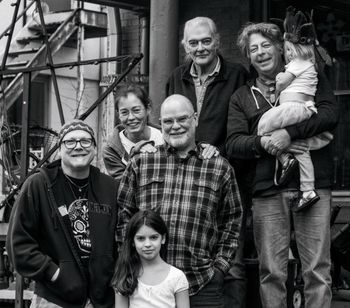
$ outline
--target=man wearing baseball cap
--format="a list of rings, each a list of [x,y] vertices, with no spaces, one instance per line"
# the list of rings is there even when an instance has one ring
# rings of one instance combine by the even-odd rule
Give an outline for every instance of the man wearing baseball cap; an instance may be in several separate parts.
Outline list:
[[[114,235],[117,208],[116,203],[117,182],[112,178],[102,173],[91,164],[96,152],[96,143],[93,129],[83,121],[74,120],[62,126],[59,136],[59,149],[60,159],[49,164],[27,179],[15,204],[11,214],[6,246],[10,259],[18,273],[35,281],[35,289],[31,307],[35,308],[40,307],[52,308],[63,307],[114,307],[114,293],[110,283],[116,258]]]

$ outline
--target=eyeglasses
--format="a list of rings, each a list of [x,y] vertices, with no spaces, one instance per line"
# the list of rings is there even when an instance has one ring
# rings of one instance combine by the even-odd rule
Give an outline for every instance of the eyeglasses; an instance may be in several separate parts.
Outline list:
[[[131,110],[123,109],[119,111],[120,118],[121,117],[125,117],[125,118],[129,116],[131,113],[135,116],[141,115],[142,111],[143,113],[144,108],[138,107],[132,109]]]
[[[206,47],[210,46],[212,43],[213,39],[211,38],[205,38],[201,40],[190,40],[188,41],[188,45],[193,48],[195,48],[199,46],[199,42],[201,42],[202,45]]]
[[[173,126],[175,122],[182,126],[187,124],[191,118],[196,114],[194,113],[191,115],[186,115],[175,118],[166,118],[160,119],[161,124],[165,127],[167,127],[169,128]]]
[[[69,149],[74,149],[77,145],[78,142],[80,144],[82,148],[88,148],[92,146],[93,142],[93,140],[89,138],[90,139],[78,139],[80,140],[71,139],[62,141],[62,142],[68,150]]]

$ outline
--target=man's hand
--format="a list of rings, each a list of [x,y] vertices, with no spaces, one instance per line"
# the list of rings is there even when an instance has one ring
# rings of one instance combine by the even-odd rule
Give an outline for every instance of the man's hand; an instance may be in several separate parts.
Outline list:
[[[201,143],[200,145],[202,149],[201,151],[201,155],[203,159],[209,159],[213,157],[217,157],[220,153],[218,149],[214,146],[211,145],[207,143]]]
[[[291,143],[291,145],[285,150],[288,152],[294,154],[302,154],[308,150],[309,150],[309,146],[307,142],[304,140],[296,140]]]
[[[157,150],[154,145],[154,142],[152,141],[142,140],[135,144],[131,151],[130,156],[133,156],[134,154],[143,153],[152,153],[157,152]]]
[[[273,148],[280,152],[285,150],[289,147],[291,143],[291,139],[286,129],[279,129],[272,132],[270,138]]]

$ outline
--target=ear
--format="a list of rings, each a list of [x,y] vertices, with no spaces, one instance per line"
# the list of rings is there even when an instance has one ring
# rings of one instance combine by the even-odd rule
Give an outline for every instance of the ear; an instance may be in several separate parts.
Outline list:
[[[161,244],[165,244],[166,240],[166,235],[162,235],[162,239]]]
[[[197,128],[198,124],[198,116],[196,112],[195,112],[193,117],[195,121],[195,125]]]

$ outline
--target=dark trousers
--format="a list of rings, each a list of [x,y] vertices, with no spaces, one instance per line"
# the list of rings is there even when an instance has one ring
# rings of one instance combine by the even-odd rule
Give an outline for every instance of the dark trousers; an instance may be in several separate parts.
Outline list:
[[[196,294],[190,297],[190,308],[224,308],[224,301],[223,288],[224,276],[221,272],[216,271],[211,281],[206,285]]]

